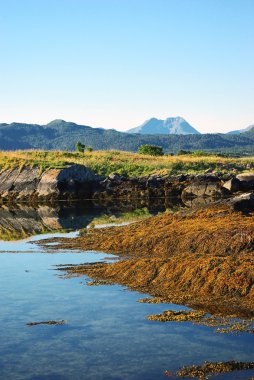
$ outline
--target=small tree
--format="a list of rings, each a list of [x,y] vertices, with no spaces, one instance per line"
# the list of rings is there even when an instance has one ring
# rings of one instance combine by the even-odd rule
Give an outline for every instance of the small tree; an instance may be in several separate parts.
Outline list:
[[[84,153],[85,147],[84,143],[83,145],[80,141],[78,141],[75,146],[76,147],[76,151],[83,153]]]
[[[162,156],[164,154],[163,151],[162,147],[157,146],[153,145],[146,144],[142,145],[138,148],[138,153],[143,154],[155,156]]]
[[[191,151],[183,150],[182,149],[178,151],[177,154],[178,155],[188,155],[193,153]]]
[[[94,149],[90,146],[88,146],[87,149],[88,152],[92,152],[93,150]]]

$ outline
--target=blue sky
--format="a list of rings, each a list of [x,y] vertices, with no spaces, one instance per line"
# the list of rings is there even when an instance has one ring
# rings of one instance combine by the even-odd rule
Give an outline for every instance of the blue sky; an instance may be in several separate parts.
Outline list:
[[[180,115],[201,132],[223,132],[234,129],[240,129],[254,123],[254,0],[248,0],[7,0],[0,0],[0,122],[18,121],[23,122],[46,123],[53,119],[59,118],[91,126],[124,130],[138,125],[151,117],[163,118]]]

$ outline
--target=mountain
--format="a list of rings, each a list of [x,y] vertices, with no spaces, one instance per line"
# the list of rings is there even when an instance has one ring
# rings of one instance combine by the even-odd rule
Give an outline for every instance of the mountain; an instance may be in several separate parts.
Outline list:
[[[184,119],[180,117],[171,117],[164,120],[159,119],[155,118],[152,118],[146,121],[141,125],[135,128],[133,128],[127,131],[129,133],[152,134],[177,134],[181,135],[192,134],[197,134],[201,133],[194,128]]]
[[[248,128],[238,130],[234,130],[229,132],[226,133],[228,134],[239,134],[247,132],[252,130],[253,128],[254,130],[254,125],[251,125],[247,127]]]
[[[180,150],[188,150],[192,151],[199,150],[204,150],[237,153],[247,152],[254,153],[254,129],[244,133],[232,135],[222,134],[190,134],[186,135],[168,134],[164,135],[160,134],[143,134],[119,132],[113,129],[109,130],[87,126],[61,120],[55,120],[45,125],[17,123],[8,124],[4,123],[0,124],[0,150],[34,149],[57,150],[75,150],[75,145],[78,140],[87,146],[91,146],[94,150],[113,149],[128,151],[137,151],[140,145],[145,144],[157,145],[162,147],[166,153],[175,153]]]

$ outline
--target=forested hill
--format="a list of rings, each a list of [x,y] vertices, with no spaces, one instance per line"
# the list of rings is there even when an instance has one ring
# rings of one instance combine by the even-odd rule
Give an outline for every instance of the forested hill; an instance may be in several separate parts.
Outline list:
[[[233,152],[245,152],[254,153],[254,129],[250,131],[236,135],[216,134],[176,135],[145,135],[120,132],[113,130],[109,130],[80,125],[70,122],[66,122],[62,120],[56,120],[46,125],[14,123],[10,124],[0,124],[0,150],[32,149],[61,150],[74,150],[76,142],[79,141],[87,146],[91,146],[94,150],[115,149],[130,151],[136,151],[140,145],[145,144],[159,145],[163,148],[165,152],[176,152],[181,149],[184,150],[209,150]]]

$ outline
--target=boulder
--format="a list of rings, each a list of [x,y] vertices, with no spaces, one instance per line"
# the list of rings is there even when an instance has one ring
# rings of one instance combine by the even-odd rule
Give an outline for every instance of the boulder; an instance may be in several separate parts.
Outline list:
[[[239,179],[235,178],[232,178],[230,179],[224,183],[222,187],[227,190],[231,192],[235,192],[239,191],[240,187],[240,183]]]
[[[245,193],[235,197],[231,198],[229,201],[229,203],[232,209],[239,211],[253,211],[254,209],[254,193]]]
[[[211,196],[213,197],[220,196],[222,192],[221,189],[221,184],[219,179],[215,176],[196,176],[192,182],[183,190],[182,195],[183,198],[194,197],[206,197]]]
[[[40,176],[40,172],[38,168],[31,168],[25,167],[21,169],[16,168],[3,171],[0,175],[0,196],[3,197],[9,197],[9,196],[17,198],[22,198],[30,196],[36,192],[36,189],[39,182]]]
[[[239,181],[240,190],[243,191],[245,191],[254,190],[254,173],[252,172],[248,172],[250,173],[243,173],[236,176],[236,177]]]
[[[56,169],[48,169],[42,173],[39,168],[24,167],[20,169],[16,168],[3,171],[0,175],[0,198],[15,199],[30,200],[34,198],[51,198],[60,199],[75,198],[87,196],[91,196],[93,190],[101,179],[101,178],[95,175],[91,170],[84,166],[80,165],[71,165],[67,167]]]
[[[92,188],[95,183],[99,182],[100,178],[93,173],[90,169],[84,166],[80,165],[72,165],[62,169],[49,169],[43,173],[38,185],[37,192],[38,197],[51,197],[51,196],[59,198],[64,197],[70,197],[89,196],[91,192]]]

